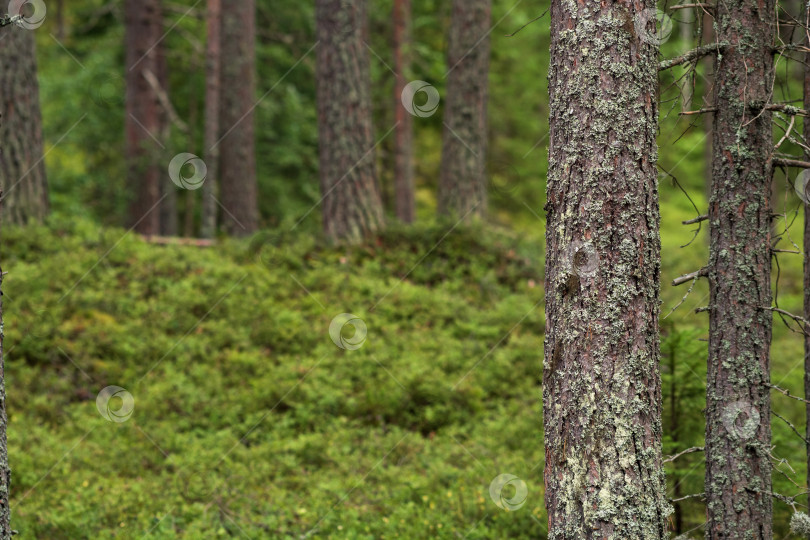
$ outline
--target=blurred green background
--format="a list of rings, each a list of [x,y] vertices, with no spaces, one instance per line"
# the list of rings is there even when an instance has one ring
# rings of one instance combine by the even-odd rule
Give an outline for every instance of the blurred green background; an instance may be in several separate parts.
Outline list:
[[[123,149],[123,31],[121,1],[70,0],[61,30],[52,16],[36,33],[53,216],[45,226],[3,230],[4,302],[13,524],[23,538],[73,539],[88,538],[545,538],[541,388],[543,344],[544,191],[547,166],[549,33],[547,16],[506,38],[546,10],[548,3],[494,0],[489,104],[491,213],[488,223],[457,228],[434,218],[441,140],[441,114],[414,119],[418,225],[394,226],[366,245],[337,249],[322,242],[317,210],[291,232],[291,226],[319,201],[314,59],[314,12],[310,2],[258,0],[258,94],[268,93],[257,108],[257,149],[261,213],[266,230],[250,241],[223,240],[216,249],[149,245],[120,228],[127,203]],[[673,278],[701,267],[707,259],[707,228],[680,223],[706,211],[707,159],[711,138],[702,116],[682,116],[681,83],[694,88],[691,109],[700,109],[711,66],[700,64],[701,75],[676,82],[687,70],[679,67],[661,74],[660,193],[662,224],[662,374],[664,394],[664,454],[702,445],[707,326],[707,284],[700,281],[675,312],[689,286],[670,287]],[[170,153],[202,151],[204,3],[181,0],[165,4],[172,104],[193,128],[191,137],[173,133]],[[449,2],[413,0],[414,63],[408,78],[429,81],[443,94]],[[379,137],[393,125],[390,1],[370,2],[370,34],[375,129]],[[775,490],[789,497],[805,489],[805,446],[784,421],[773,418]],[[771,381],[802,396],[803,340],[775,318]],[[803,227],[800,202],[783,173],[777,171],[773,190],[779,248],[799,251]],[[802,312],[802,255],[780,253],[773,277],[780,308]],[[668,495],[675,498],[703,492],[703,454],[694,452],[667,465]],[[126,388],[135,397],[134,415],[124,423],[107,422],[96,410],[96,394],[108,384]],[[336,348],[327,332],[332,318],[346,311],[363,319],[369,332],[362,348],[352,351]],[[529,491],[524,507],[512,512],[501,510],[489,496],[490,482],[504,472],[521,477]],[[705,512],[699,497],[679,502],[672,526],[693,539],[702,537]],[[674,12],[673,33],[661,48],[664,58],[692,48],[696,28]],[[782,100],[801,98],[800,67],[780,59],[777,72]],[[804,404],[773,392],[773,409],[804,433]],[[386,202],[392,196],[391,138],[376,153]],[[775,538],[786,538],[791,507],[775,500]],[[780,150],[802,155],[790,140]]]

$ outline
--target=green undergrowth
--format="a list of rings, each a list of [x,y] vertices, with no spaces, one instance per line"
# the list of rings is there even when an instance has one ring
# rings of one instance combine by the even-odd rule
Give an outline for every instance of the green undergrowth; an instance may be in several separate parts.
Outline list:
[[[74,539],[137,538],[350,538],[545,538],[541,389],[544,322],[542,229],[526,237],[489,226],[454,227],[447,223],[392,228],[363,245],[349,248],[330,247],[309,231],[278,229],[244,240],[222,240],[214,247],[154,245],[120,229],[101,228],[86,221],[52,219],[48,226],[3,230],[5,340],[14,527],[22,538]],[[672,454],[703,443],[706,317],[692,310],[707,303],[705,283],[700,283],[680,308],[662,322],[662,355],[664,454]],[[705,238],[681,250],[692,234],[679,224],[691,215],[674,207],[663,217],[662,312],[665,316],[687,291],[667,285],[675,276],[698,268],[705,255]],[[774,380],[800,395],[801,369],[790,370],[801,355],[801,340],[775,321]],[[691,453],[667,465],[670,498],[702,492],[703,454]],[[803,447],[789,428],[774,418],[774,456],[788,459],[799,482],[803,476]],[[780,305],[797,311],[801,307],[800,261],[784,259],[780,275]],[[700,538],[706,514],[698,497],[680,503],[681,530]],[[522,505],[506,512],[493,501],[489,485],[502,473],[518,477],[500,492],[504,501],[514,500],[523,481],[527,493]],[[135,408],[127,419],[119,393],[102,409],[114,422],[104,418],[96,406],[100,390],[113,384],[131,393]],[[780,395],[773,400],[778,412],[803,429],[803,404]],[[784,538],[790,509],[776,502],[777,538]],[[362,320],[330,334],[330,322],[344,312]],[[777,473],[774,490],[792,496],[796,487]]]
[[[3,261],[7,377],[13,481],[13,521],[22,538],[381,538],[530,537],[544,534],[540,397],[543,331],[542,254],[521,239],[482,227],[449,229],[445,224],[389,231],[360,248],[333,248],[293,234],[267,233],[214,248],[151,245],[120,229],[103,229],[82,221],[21,230],[5,229]],[[490,482],[504,472],[520,477],[529,489],[524,507],[511,513],[500,509],[489,496]],[[126,389],[134,399],[133,415],[121,423],[105,420],[95,406],[99,391],[112,384]],[[340,313],[352,313],[364,321],[368,335],[357,350],[339,349],[329,335],[330,322]],[[111,411],[121,406],[120,398],[112,398]],[[342,333],[351,342],[351,324]]]

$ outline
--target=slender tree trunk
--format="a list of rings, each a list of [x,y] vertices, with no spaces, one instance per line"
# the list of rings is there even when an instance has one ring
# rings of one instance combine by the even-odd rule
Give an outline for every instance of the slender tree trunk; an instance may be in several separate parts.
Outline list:
[[[662,410],[658,316],[660,269],[659,213],[657,183],[657,46],[640,35],[655,35],[654,18],[647,17],[647,25],[634,25],[642,10],[655,9],[651,0],[629,10],[621,4],[576,3],[555,0],[551,2],[550,135],[547,205],[546,311],[547,325],[543,379],[546,502],[549,540],[615,539],[648,540],[668,538],[666,520],[671,508],[666,501],[661,452]]]
[[[487,206],[487,184],[486,165],[487,143],[487,103],[490,48],[489,35],[491,28],[491,0],[453,0],[451,25],[449,31],[448,74],[444,113],[444,126],[438,200],[439,214],[460,217],[467,215],[485,215]]]
[[[13,537],[10,521],[10,506],[9,502],[11,479],[11,470],[9,464],[7,442],[7,430],[8,424],[6,408],[6,400],[3,347],[4,335],[2,297],[0,292],[0,540],[9,540]],[[2,289],[3,273],[0,269],[0,290]]]
[[[66,36],[66,29],[64,9],[64,0],[56,0],[56,14],[57,38],[60,40],[64,40]]]
[[[42,123],[40,107],[34,32],[13,25],[3,28],[0,34],[0,49],[4,55],[0,72],[0,91],[3,96],[0,121],[0,139],[3,143],[0,149],[0,180],[3,192],[3,218],[7,223],[24,224],[30,221],[42,221],[49,212],[48,191],[43,150]]]
[[[160,234],[160,211],[158,207],[161,195],[160,180],[164,177],[159,162],[161,150],[157,141],[161,131],[161,111],[158,98],[143,74],[148,71],[155,75],[159,71],[158,51],[155,45],[161,36],[161,8],[159,0],[125,0],[126,60],[126,154],[128,166],[127,183],[134,192],[134,198],[130,207],[130,222],[138,233],[152,235]]]
[[[316,0],[317,46],[317,87],[321,192],[323,224],[326,235],[332,240],[358,241],[383,227],[384,217],[375,167],[370,97],[369,53],[364,42],[366,27],[366,0]]]
[[[770,99],[773,80],[772,40],[774,9],[773,0],[734,0],[716,5],[717,39],[731,44],[716,64],[713,171],[709,208],[710,238],[709,282],[710,286],[710,323],[706,419],[706,478],[707,516],[706,537],[714,539],[772,539],[772,513],[770,439],[769,360],[772,315],[766,308],[771,307],[771,249],[770,216],[772,134],[770,113],[762,108]]]
[[[804,320],[810,320],[810,199],[804,204],[804,234],[803,238],[804,264]],[[810,401],[810,328],[805,327],[804,344],[804,385],[805,399]],[[803,87],[803,104],[806,111],[810,105],[810,51],[805,56]],[[806,431],[805,438],[810,441],[810,402],[805,405],[806,412]],[[803,126],[803,134],[805,141],[810,140],[810,119],[804,117]],[[810,487],[810,442],[806,446],[807,484]],[[810,10],[804,8],[805,24],[810,20]],[[805,151],[806,158],[810,160],[810,151]],[[810,39],[808,39],[807,45],[810,46]],[[810,498],[807,505],[810,506]]]
[[[254,233],[258,228],[258,194],[256,172],[254,110],[256,106],[255,83],[255,0],[233,0],[222,13],[221,54],[226,61],[221,63],[221,87],[227,89],[220,95],[220,128],[223,136],[219,146],[220,155],[221,199],[224,208],[222,216],[224,230],[232,235],[242,236]]]
[[[208,0],[207,17],[206,74],[205,117],[205,127],[204,144],[206,151],[205,158],[208,174],[202,189],[201,234],[202,238],[213,238],[216,232],[217,220],[217,206],[216,202],[219,167],[219,149],[217,142],[219,134],[220,87],[221,55],[221,0]]]
[[[679,431],[680,427],[679,423],[681,412],[678,406],[678,398],[677,391],[679,382],[676,377],[677,364],[676,359],[676,349],[674,346],[669,350],[668,365],[670,376],[670,387],[669,391],[670,403],[670,420],[669,433],[673,441],[677,443],[680,437]],[[680,501],[673,504],[673,531],[675,535],[680,535],[683,531],[683,512]],[[682,482],[676,480],[673,490],[673,499],[678,499],[683,496]]]
[[[177,207],[178,195],[176,185],[164,174],[160,175],[160,186],[162,198],[160,205],[160,222],[161,236],[178,236],[178,212]],[[168,68],[165,41],[161,41],[156,47],[157,51],[157,71],[156,76],[161,89],[167,96],[171,96],[169,84]],[[159,116],[159,139],[164,147],[169,145],[171,131],[170,113],[161,105]],[[162,162],[169,163],[173,156],[167,156],[165,151],[161,152]],[[160,27],[163,28],[163,17],[161,12],[160,17]]]
[[[394,133],[394,164],[395,210],[396,217],[404,223],[413,223],[415,216],[414,173],[412,160],[413,136],[412,115],[402,106],[401,97],[408,82],[407,75],[410,69],[411,51],[411,0],[394,0],[393,13],[393,25],[394,37],[393,41],[395,81],[394,88],[394,95],[396,127]]]

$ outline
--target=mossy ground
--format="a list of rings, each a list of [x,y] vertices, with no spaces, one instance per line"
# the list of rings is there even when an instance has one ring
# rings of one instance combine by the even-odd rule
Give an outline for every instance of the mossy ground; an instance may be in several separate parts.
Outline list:
[[[3,230],[4,301],[13,523],[23,538],[361,538],[545,538],[540,388],[544,326],[542,228],[525,237],[489,227],[455,228],[443,223],[393,230],[360,247],[345,249],[320,245],[311,234],[268,233],[253,241],[226,241],[218,249],[151,245],[120,229],[104,229],[83,221],[51,221],[47,227]],[[705,316],[692,313],[706,289],[700,284],[687,302],[663,323],[665,353],[678,356],[675,373],[664,370],[665,454],[700,443],[705,353]],[[664,281],[697,267],[705,246],[676,251],[686,233],[673,224],[693,216],[674,205],[664,219]],[[96,395],[107,385],[121,385],[135,398],[134,414],[124,423],[107,422],[96,409]],[[368,326],[366,341],[358,350],[340,350],[329,337],[330,320],[344,311],[358,315]],[[504,472],[520,477],[529,489],[524,507],[510,513],[499,509],[489,496],[490,482]],[[775,325],[774,382],[801,360],[801,340],[779,325]],[[702,489],[702,455],[693,453],[668,470],[669,495],[676,480],[685,495]],[[801,442],[775,419],[776,454],[790,459],[799,479],[804,474]],[[800,308],[799,262],[782,266],[780,298],[786,309]],[[776,396],[773,401],[783,415],[802,427],[802,404]],[[678,392],[682,428],[675,434],[668,432],[671,391]],[[689,527],[703,523],[701,503],[683,505]],[[686,292],[665,286],[663,314]],[[796,368],[781,385],[801,393],[801,368]],[[775,476],[775,489],[792,494],[790,483]],[[786,529],[789,513],[777,502],[777,518]]]

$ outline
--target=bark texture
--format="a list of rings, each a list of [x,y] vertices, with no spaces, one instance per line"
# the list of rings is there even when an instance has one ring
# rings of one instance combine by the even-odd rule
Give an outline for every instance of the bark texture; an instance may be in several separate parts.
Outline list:
[[[160,233],[164,236],[178,236],[178,197],[177,188],[165,172],[161,172],[159,181],[161,190],[160,217]],[[157,71],[156,76],[160,91],[164,93],[168,101],[171,97],[165,40],[157,44]],[[171,128],[170,114],[162,102],[159,113],[159,122],[158,137],[161,143],[165,148],[169,144]],[[168,164],[173,156],[167,156],[164,147],[161,152],[161,158],[158,164],[158,168],[161,163]],[[160,17],[160,27],[163,28],[163,17],[161,12]]]
[[[213,238],[216,231],[217,221],[217,206],[216,202],[219,164],[219,149],[217,145],[219,130],[219,114],[221,90],[220,85],[221,61],[221,0],[208,0],[207,11],[206,73],[205,116],[205,125],[204,144],[206,151],[204,158],[206,163],[208,175],[202,187],[201,234],[202,238]]]
[[[317,52],[317,86],[320,177],[323,225],[327,237],[333,240],[358,241],[383,227],[384,217],[375,167],[370,96],[369,52],[364,42],[367,21],[366,0],[316,0]]]
[[[228,60],[221,63],[221,87],[227,90],[221,93],[220,126],[223,140],[219,143],[221,180],[220,189],[223,209],[222,220],[225,231],[232,235],[244,236],[254,233],[258,228],[258,192],[256,174],[254,110],[256,106],[255,83],[255,0],[233,0],[222,13],[221,55]]]
[[[160,233],[160,211],[157,207],[160,203],[162,170],[160,162],[161,150],[156,140],[161,136],[161,110],[158,97],[148,82],[146,72],[157,75],[160,64],[158,47],[155,46],[161,36],[161,6],[159,0],[126,0],[124,5],[126,54],[126,117],[125,121],[127,170],[127,183],[134,195],[130,208],[129,220],[135,231],[142,234],[155,235]]]
[[[666,522],[671,509],[666,500],[661,451],[661,389],[658,328],[660,253],[657,177],[657,46],[639,36],[654,34],[654,17],[639,29],[634,23],[642,9],[655,9],[652,0],[640,4],[551,1],[550,132],[549,169],[547,193],[546,332],[543,380],[545,451],[545,495],[550,540],[615,539],[667,539]]]
[[[484,216],[487,206],[487,182],[486,165],[487,143],[487,104],[490,49],[489,36],[491,29],[491,0],[453,0],[451,21],[449,33],[447,86],[444,104],[444,126],[438,204],[439,214],[461,217],[467,215]]]
[[[774,9],[773,0],[735,0],[718,3],[716,9],[717,39],[730,44],[716,64],[712,178],[709,207],[710,237],[709,281],[710,287],[710,326],[707,389],[706,465],[705,488],[707,503],[706,539],[769,539],[773,538],[772,525],[771,465],[769,460],[770,432],[769,364],[772,315],[767,309],[771,304],[771,250],[770,218],[772,130],[771,114],[763,108],[769,102],[773,80],[772,42]]]
[[[810,321],[810,200],[804,204],[804,225],[803,246],[804,256],[803,263],[804,285],[804,306],[803,310],[805,320]],[[804,344],[804,387],[805,399],[810,401],[810,328],[805,327]],[[803,104],[806,111],[810,105],[810,51],[805,56],[803,87]],[[810,441],[810,402],[805,405],[806,412],[806,423],[805,440]],[[806,447],[807,485],[810,486],[810,442]],[[803,122],[803,134],[806,141],[810,139],[810,119],[805,118]],[[805,22],[810,21],[810,11],[805,6]],[[810,160],[810,151],[805,151],[805,157]],[[810,47],[810,35],[806,44]]]
[[[7,421],[3,346],[4,336],[2,296],[0,292],[0,539],[9,540],[13,537],[10,521],[10,506],[9,502],[11,479],[11,470],[9,466],[7,440]],[[2,288],[3,273],[0,269],[0,291]]]
[[[3,142],[0,152],[0,180],[3,192],[3,218],[7,223],[24,224],[30,221],[42,221],[49,211],[48,194],[45,164],[43,154],[42,122],[40,107],[34,32],[14,25],[3,28],[0,34],[0,48],[3,54],[3,62],[0,71],[0,91],[3,97],[0,121],[0,138]]]
[[[394,165],[395,211],[396,216],[401,222],[412,223],[415,217],[414,173],[412,158],[413,138],[412,115],[402,106],[401,99],[404,88],[409,82],[406,75],[410,69],[411,53],[411,0],[394,0],[393,13],[393,32],[394,70],[396,74],[394,89],[394,101],[396,126],[394,132]]]

